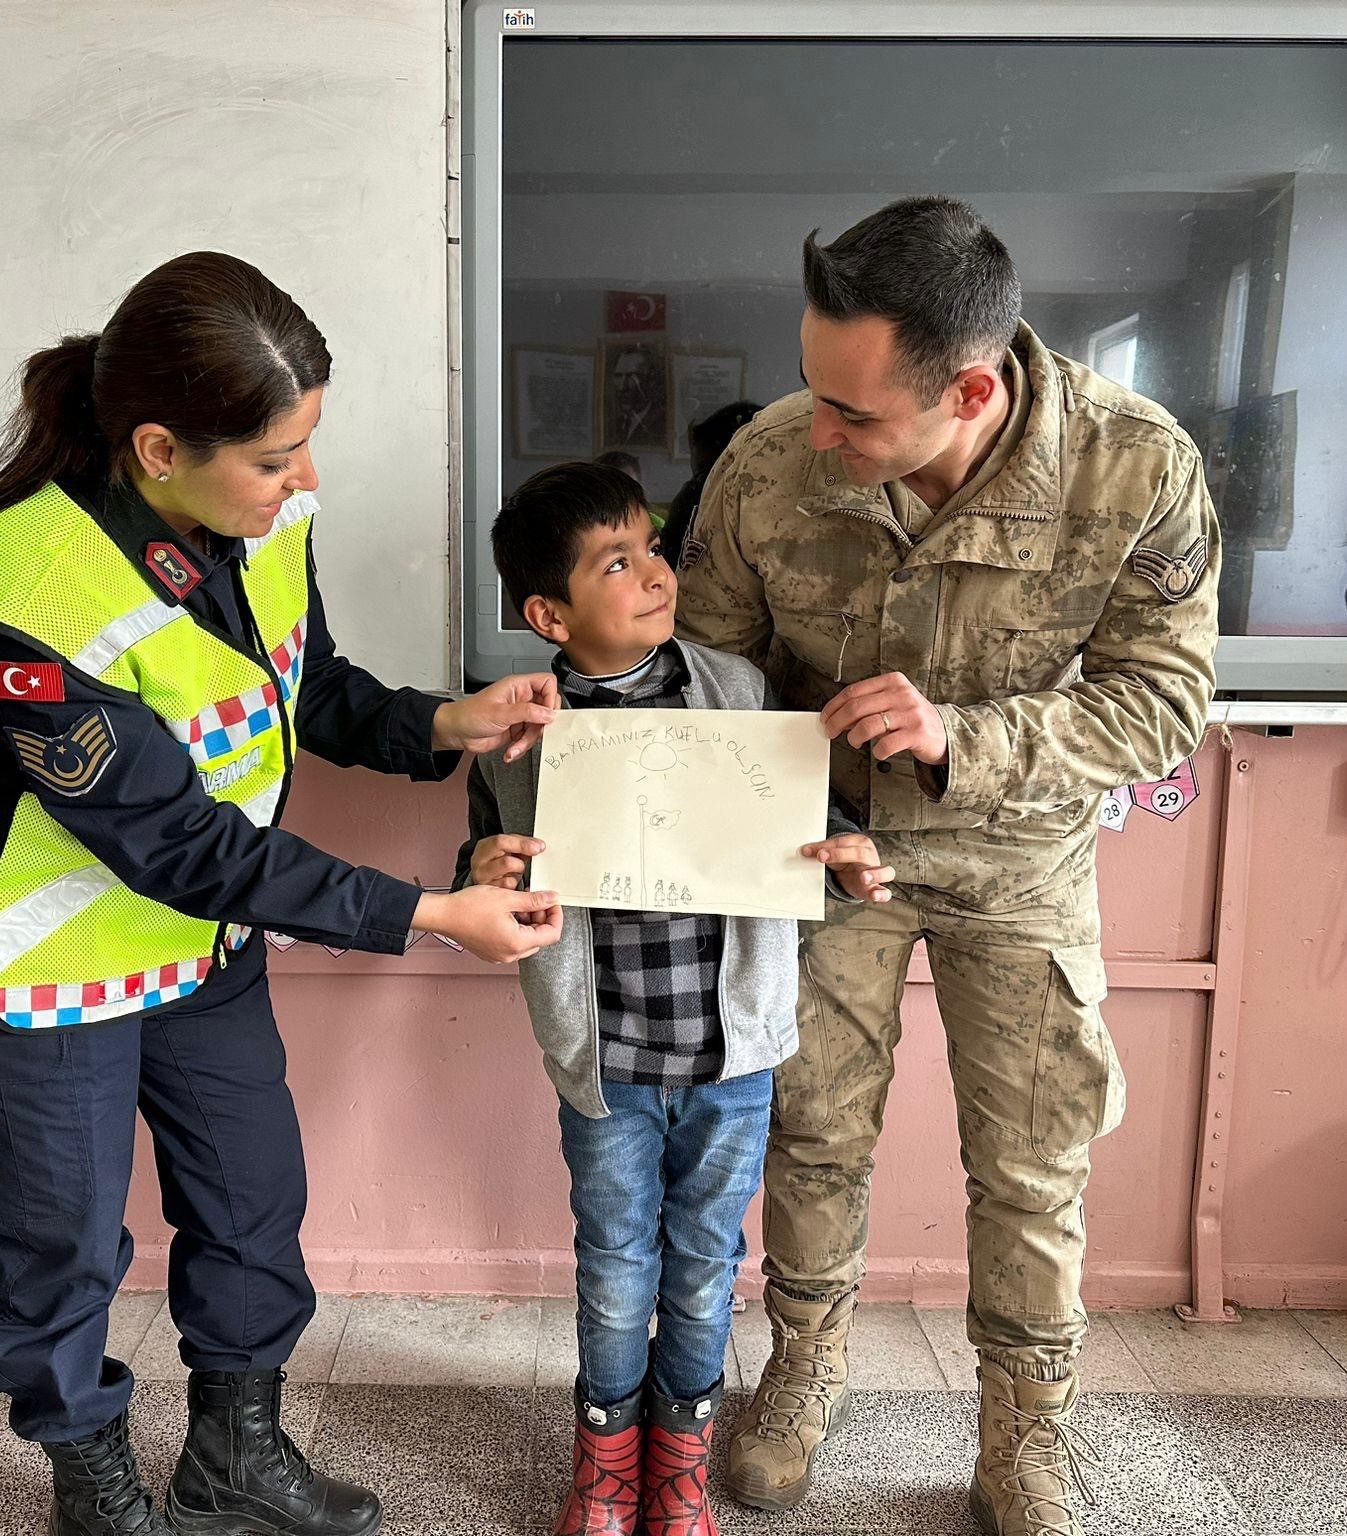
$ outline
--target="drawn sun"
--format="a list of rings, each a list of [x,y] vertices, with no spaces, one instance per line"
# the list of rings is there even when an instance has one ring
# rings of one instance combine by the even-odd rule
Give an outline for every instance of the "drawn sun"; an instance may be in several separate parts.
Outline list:
[[[632,765],[644,770],[638,782],[644,782],[645,778],[654,775],[665,777],[676,768],[687,768],[688,764],[684,759],[687,748],[680,749],[667,742],[650,742],[642,748],[637,758],[632,760]]]

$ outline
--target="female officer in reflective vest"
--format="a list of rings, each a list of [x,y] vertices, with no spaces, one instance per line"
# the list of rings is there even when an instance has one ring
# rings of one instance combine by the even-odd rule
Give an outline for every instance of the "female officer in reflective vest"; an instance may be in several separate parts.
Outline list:
[[[491,961],[513,961],[557,939],[561,917],[550,895],[485,888],[439,895],[324,853],[277,827],[300,746],[336,763],[440,780],[464,749],[526,751],[557,702],[552,675],[511,678],[459,703],[385,686],[335,653],[316,583],[311,543],[317,481],[310,448],[331,366],[323,337],[294,301],[242,260],[199,252],[169,261],[131,289],[101,334],[73,337],[30,358],[0,461],[0,1380],[17,1434],[42,1443],[54,1467],[54,1536],[165,1532],[127,1443],[128,1368],[104,1354],[109,1304],[132,1258],[124,1217],[137,1104],[153,1136],[165,1212],[173,1227],[168,1298],[190,1374],[188,1439],[168,1496],[170,1527],[185,1532],[371,1533],[381,1520],[375,1495],[316,1473],[279,1427],[280,1372],[315,1308],[297,1236],[306,1201],[303,1155],[265,975],[264,927],[341,947],[400,953],[412,928],[448,935]]]

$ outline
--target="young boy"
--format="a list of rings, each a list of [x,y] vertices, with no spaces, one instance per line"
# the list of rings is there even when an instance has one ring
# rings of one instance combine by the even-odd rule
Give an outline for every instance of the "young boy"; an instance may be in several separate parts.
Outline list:
[[[675,913],[569,909],[559,944],[520,964],[521,981],[548,1073],[559,1093],[563,1153],[571,1175],[577,1264],[579,1364],[572,1488],[554,1527],[554,1536],[599,1532],[661,1536],[715,1536],[717,1527],[705,1497],[709,1443],[721,1394],[734,1279],[746,1249],[741,1223],[761,1176],[772,1094],[772,1069],[796,1050],[797,935],[794,922]],[[639,484],[612,466],[576,463],[543,470],[508,498],[493,528],[493,552],[506,592],[533,630],[560,647],[553,666],[567,707],[762,708],[765,679],[748,661],[673,640],[676,577],[665,562]],[[538,752],[506,766],[500,752],[476,759],[469,777],[469,840],[460,852],[456,882],[518,886],[541,843],[533,837]],[[886,899],[886,880],[869,837],[853,832],[803,850],[824,860],[851,899]]]

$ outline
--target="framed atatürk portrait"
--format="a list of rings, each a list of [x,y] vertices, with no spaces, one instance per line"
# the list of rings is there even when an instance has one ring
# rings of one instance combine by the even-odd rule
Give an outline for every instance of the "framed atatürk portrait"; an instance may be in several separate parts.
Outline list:
[[[674,351],[672,366],[674,410],[674,453],[677,458],[690,459],[688,428],[722,407],[743,399],[745,390],[746,356],[742,351],[714,351],[692,348],[679,348]]]
[[[511,347],[513,449],[515,457],[560,460],[589,459],[593,455],[595,367],[593,349],[518,345]]]
[[[623,450],[635,453],[647,451],[669,454],[672,421],[668,347],[663,333],[638,333],[629,335],[604,337],[600,342],[599,359],[600,398],[599,419],[600,451]]]

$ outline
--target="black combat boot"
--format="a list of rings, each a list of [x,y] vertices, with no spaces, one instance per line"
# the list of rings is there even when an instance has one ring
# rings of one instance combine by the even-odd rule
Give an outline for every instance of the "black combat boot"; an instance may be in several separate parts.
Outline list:
[[[128,1438],[127,1416],[124,1412],[93,1435],[76,1441],[44,1443],[42,1447],[53,1465],[54,1496],[47,1536],[171,1536],[142,1480]]]
[[[188,1381],[189,1423],[185,1445],[167,1495],[167,1517],[173,1530],[187,1536],[197,1533],[230,1536],[261,1532],[263,1536],[373,1536],[381,1524],[381,1505],[370,1491],[319,1475],[280,1427],[280,1400],[283,1370],[243,1372],[193,1371]]]

